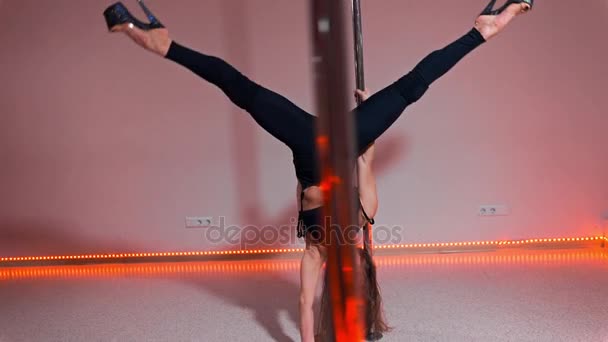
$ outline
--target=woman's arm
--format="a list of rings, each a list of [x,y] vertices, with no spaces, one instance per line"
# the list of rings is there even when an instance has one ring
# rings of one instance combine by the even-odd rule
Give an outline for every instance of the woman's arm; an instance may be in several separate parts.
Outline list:
[[[360,156],[357,161],[357,172],[359,187],[359,195],[362,206],[369,218],[373,218],[376,214],[378,207],[377,191],[375,177],[372,168],[373,154],[376,147],[372,144],[363,155]]]
[[[372,168],[375,151],[375,144],[372,143],[362,155],[357,158],[357,176],[359,191],[359,195],[363,208],[368,216],[371,218],[375,217],[378,207],[378,203],[376,183]],[[355,96],[364,101],[370,96],[368,90],[362,91],[357,89]]]

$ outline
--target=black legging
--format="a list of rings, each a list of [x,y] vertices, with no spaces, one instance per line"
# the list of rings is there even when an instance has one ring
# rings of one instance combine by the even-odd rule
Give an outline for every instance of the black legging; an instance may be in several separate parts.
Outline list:
[[[171,60],[187,68],[207,81],[219,87],[230,99],[233,103],[250,113],[254,120],[269,133],[287,145],[293,151],[296,175],[303,188],[320,183],[314,142],[316,117],[303,110],[282,96],[253,82],[233,67],[221,59],[199,53],[173,42],[166,57]],[[360,153],[390,127],[405,109],[409,105],[419,100],[432,83],[448,71],[467,54],[485,41],[483,37],[475,28],[444,48],[433,52],[426,57],[410,72],[392,84],[373,95],[354,110],[356,129],[357,146]]]

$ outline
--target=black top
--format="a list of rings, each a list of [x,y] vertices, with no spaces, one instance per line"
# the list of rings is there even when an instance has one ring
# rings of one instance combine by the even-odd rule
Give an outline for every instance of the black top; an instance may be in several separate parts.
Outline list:
[[[309,187],[320,184],[321,178],[318,166],[318,160],[316,154],[296,155],[294,152],[293,158],[293,162],[295,167],[296,177],[300,183],[303,190]]]
[[[323,208],[319,207],[314,209],[307,210],[303,210],[303,205],[304,191],[302,190],[300,198],[300,207],[298,219],[297,236],[300,238],[304,237],[307,233],[312,233],[317,235],[315,239],[319,239],[323,228],[322,216]],[[359,206],[367,222],[360,228],[365,229],[368,223],[372,225],[375,224],[375,220],[369,217],[364,209],[359,198]]]

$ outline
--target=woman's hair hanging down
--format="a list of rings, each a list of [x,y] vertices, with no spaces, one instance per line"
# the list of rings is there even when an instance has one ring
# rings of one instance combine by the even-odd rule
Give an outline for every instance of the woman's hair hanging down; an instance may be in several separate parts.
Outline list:
[[[377,337],[393,329],[387,323],[384,316],[382,300],[379,286],[376,275],[376,267],[372,257],[371,250],[367,239],[364,238],[363,249],[360,249],[361,265],[364,275],[364,293],[367,302],[366,313],[366,338],[369,340],[376,340],[373,336]],[[331,302],[329,295],[327,280],[327,276],[325,276],[321,301],[320,306],[320,312],[317,331],[315,338],[315,342],[324,341],[333,341],[333,336],[330,336],[332,330],[331,326],[332,318]],[[365,234],[370,233],[366,226]]]

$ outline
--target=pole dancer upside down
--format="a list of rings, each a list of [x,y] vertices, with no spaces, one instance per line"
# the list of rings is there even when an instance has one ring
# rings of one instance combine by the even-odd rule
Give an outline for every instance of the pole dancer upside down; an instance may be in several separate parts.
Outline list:
[[[326,256],[326,247],[320,242],[321,212],[323,201],[320,185],[320,174],[315,147],[315,133],[316,117],[303,110],[282,96],[255,83],[220,58],[203,54],[181,45],[170,38],[168,31],[142,2],[138,0],[150,23],[143,23],[130,14],[126,7],[120,2],[109,7],[104,14],[109,29],[113,32],[123,32],[140,46],[158,55],[183,66],[202,78],[220,88],[234,104],[248,112],[260,126],[291,149],[298,183],[299,205],[298,237],[303,237],[307,243],[301,262],[301,283],[299,303],[300,311],[300,330],[302,342],[314,341],[314,325],[313,302],[316,288]],[[470,52],[499,33],[517,16],[532,9],[534,0],[509,0],[499,9],[493,9],[497,0],[492,0],[475,21],[474,27],[463,36],[441,49],[431,53],[423,59],[408,73],[369,98],[367,92],[359,90],[355,94],[364,100],[352,113],[355,117],[358,178],[360,225],[365,228],[372,224],[378,207],[375,180],[372,170],[374,143],[400,116],[407,106],[420,99],[432,83],[446,73]],[[381,299],[369,246],[364,245],[361,253],[366,280],[368,301],[368,339],[379,339],[389,328],[383,317]]]

